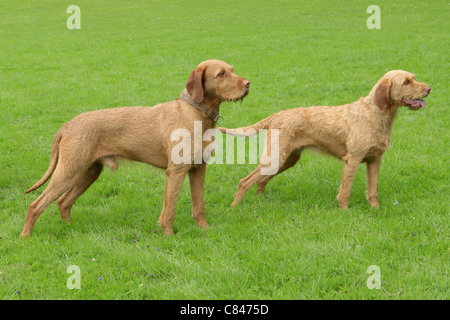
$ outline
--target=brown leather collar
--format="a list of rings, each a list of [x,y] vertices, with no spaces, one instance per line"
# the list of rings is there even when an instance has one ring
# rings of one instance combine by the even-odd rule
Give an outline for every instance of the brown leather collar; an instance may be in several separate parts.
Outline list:
[[[218,113],[220,112],[216,112],[206,105],[202,103],[199,104],[193,101],[192,97],[188,94],[183,91],[182,91],[180,95],[180,99],[186,102],[195,107],[203,112],[210,118],[215,122],[219,123],[217,124],[222,124],[223,122],[223,117]],[[216,122],[220,119],[222,119],[222,121],[220,122]]]

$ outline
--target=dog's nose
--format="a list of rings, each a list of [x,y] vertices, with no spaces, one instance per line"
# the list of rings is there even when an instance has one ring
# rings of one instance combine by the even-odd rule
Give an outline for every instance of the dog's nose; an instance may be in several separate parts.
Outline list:
[[[427,86],[426,89],[425,89],[428,94],[430,93],[431,89],[431,88]]]
[[[243,85],[245,88],[249,88],[250,82],[249,80],[245,80],[243,81]]]

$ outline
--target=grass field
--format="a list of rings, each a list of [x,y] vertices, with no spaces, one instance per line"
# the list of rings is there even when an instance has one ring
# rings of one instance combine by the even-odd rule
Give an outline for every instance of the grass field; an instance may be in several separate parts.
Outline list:
[[[448,90],[450,13],[447,1],[263,1],[130,1],[75,1],[81,9],[81,30],[68,30],[66,9],[73,2],[4,0],[0,1],[0,299],[449,299],[449,131]],[[211,57],[233,64],[237,73],[251,81],[251,92],[242,104],[224,103],[220,109],[227,127],[247,126],[277,111],[299,106],[344,104],[365,95],[388,69],[403,69],[415,73],[417,78],[432,87],[426,109],[415,112],[401,108],[392,133],[393,147],[384,156],[380,174],[379,209],[371,209],[365,200],[366,180],[364,165],[355,178],[349,211],[340,210],[335,199],[340,182],[342,162],[306,151],[299,165],[272,180],[262,197],[250,190],[238,208],[230,207],[239,180],[254,169],[255,164],[208,165],[205,189],[205,203],[209,230],[199,230],[191,216],[189,185],[186,180],[179,197],[174,226],[176,234],[166,238],[156,223],[163,203],[165,172],[139,163],[126,164],[114,175],[107,170],[73,207],[71,226],[62,222],[56,204],[48,208],[37,222],[33,235],[24,241],[19,239],[28,206],[44,188],[30,194],[22,193],[39,179],[47,169],[53,135],[67,121],[82,112],[109,107],[151,105],[177,98],[194,66]],[[373,3],[381,7],[381,29],[367,29],[367,7]],[[68,266],[77,265],[81,273],[81,289],[67,289]],[[367,267],[377,265],[381,272],[381,289],[369,289]]]

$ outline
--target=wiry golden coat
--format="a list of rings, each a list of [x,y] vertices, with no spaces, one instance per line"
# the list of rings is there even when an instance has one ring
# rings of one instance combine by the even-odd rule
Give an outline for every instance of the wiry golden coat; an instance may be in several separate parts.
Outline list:
[[[178,129],[187,130],[193,137],[194,133],[194,121],[202,122],[202,134],[207,130],[215,127],[215,122],[203,112],[185,101],[178,99],[151,107],[127,107],[98,110],[82,114],[63,125],[54,138],[49,168],[42,178],[26,192],[32,191],[40,187],[54,174],[49,184],[44,191],[29,207],[25,224],[21,236],[22,238],[30,235],[36,221],[42,212],[57,199],[63,220],[71,221],[70,212],[72,206],[79,196],[84,193],[100,174],[104,165],[117,169],[116,159],[120,158],[144,162],[166,170],[166,185],[164,202],[159,221],[165,235],[173,234],[172,227],[178,195],[186,175],[189,174],[194,217],[199,227],[207,228],[204,210],[203,191],[206,163],[194,163],[193,147],[190,159],[191,163],[178,164],[173,162],[171,156],[172,148],[178,143],[171,139],[171,133]],[[219,104],[224,101],[241,99],[248,94],[250,82],[234,73],[233,67],[220,60],[208,60],[199,64],[192,72],[186,84],[185,94],[191,96],[194,103],[201,104],[215,112],[219,112]],[[210,143],[202,143],[202,150]]]
[[[397,113],[397,107],[404,105],[415,111],[426,105],[421,99],[427,95],[431,90],[427,85],[417,82],[414,75],[405,71],[395,70],[386,73],[377,83],[368,95],[353,103],[330,107],[326,106],[302,107],[284,110],[274,114],[251,126],[235,129],[219,128],[222,132],[233,135],[249,136],[256,133],[262,129],[267,129],[266,156],[271,153],[271,130],[279,130],[279,143],[278,147],[279,157],[279,169],[275,175],[261,175],[261,168],[270,165],[265,158],[251,174],[241,180],[232,205],[236,205],[240,202],[247,191],[254,183],[258,184],[258,193],[263,193],[266,185],[274,176],[293,166],[300,158],[303,148],[317,149],[345,161],[342,182],[337,198],[342,208],[347,208],[354,176],[361,162],[367,162],[368,186],[367,199],[372,206],[378,207],[378,173],[382,155],[390,146],[390,138],[392,125]]]

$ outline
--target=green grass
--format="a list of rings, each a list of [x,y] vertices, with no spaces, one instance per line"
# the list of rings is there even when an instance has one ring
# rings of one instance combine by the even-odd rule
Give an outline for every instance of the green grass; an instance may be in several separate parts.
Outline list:
[[[449,211],[449,154],[448,77],[449,7],[446,1],[377,1],[381,11],[381,30],[369,30],[366,26],[368,2],[364,1],[166,1],[76,1],[81,10],[81,30],[67,30],[66,23],[68,2],[3,0],[0,4],[0,248],[0,299],[448,299]],[[191,204],[187,180],[180,194],[174,225],[176,236],[165,238],[156,223],[162,208],[165,178],[164,172],[141,164],[124,165],[115,175],[105,170],[101,177],[75,205],[72,211],[73,225],[63,224],[55,204],[48,208],[37,223],[31,238],[19,241],[28,206],[42,190],[27,195],[22,193],[40,178],[47,168],[53,135],[67,121],[81,112],[109,107],[155,104],[177,98],[191,70],[201,61],[215,57],[234,65],[236,72],[251,81],[251,93],[242,104],[224,104],[221,109],[227,127],[246,126],[279,110],[300,106],[347,103],[367,94],[380,76],[390,69],[406,69],[433,88],[424,111],[412,112],[404,108],[400,111],[392,134],[393,148],[384,155],[380,176],[380,210],[371,209],[365,200],[366,180],[363,165],[356,177],[348,211],[339,210],[335,199],[341,176],[342,162],[306,151],[300,164],[271,181],[262,197],[252,187],[238,208],[229,208],[239,179],[251,172],[256,165],[209,165],[205,184],[205,203],[210,229],[201,231],[190,216]],[[66,285],[69,265],[79,265],[81,272],[81,290],[69,290]],[[368,266],[377,264],[381,271],[381,290],[367,289]]]

